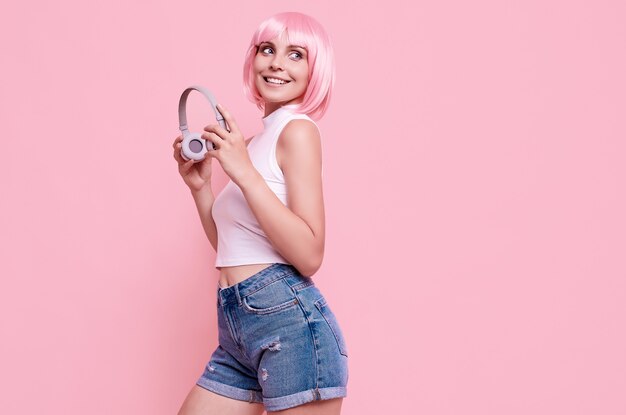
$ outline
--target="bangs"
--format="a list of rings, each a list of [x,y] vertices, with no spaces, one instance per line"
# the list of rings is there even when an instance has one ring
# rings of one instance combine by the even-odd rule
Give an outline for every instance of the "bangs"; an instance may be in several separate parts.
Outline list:
[[[294,14],[283,19],[269,18],[261,25],[253,38],[252,42],[258,47],[261,43],[270,41],[275,38],[279,38],[284,34],[289,45],[293,45],[300,46],[306,49],[309,56],[309,61],[317,55],[317,50],[313,27],[305,20]],[[309,75],[311,72],[311,67],[309,67]]]

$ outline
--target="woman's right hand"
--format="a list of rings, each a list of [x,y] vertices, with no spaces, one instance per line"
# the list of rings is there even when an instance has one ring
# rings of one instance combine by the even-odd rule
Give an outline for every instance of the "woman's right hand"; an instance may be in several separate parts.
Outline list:
[[[194,163],[194,160],[185,161],[181,154],[183,136],[178,136],[173,143],[174,151],[174,157],[178,164],[179,172],[184,181],[192,191],[197,191],[201,190],[206,186],[211,186],[211,176],[212,170],[211,163],[212,157],[207,155],[202,161]]]

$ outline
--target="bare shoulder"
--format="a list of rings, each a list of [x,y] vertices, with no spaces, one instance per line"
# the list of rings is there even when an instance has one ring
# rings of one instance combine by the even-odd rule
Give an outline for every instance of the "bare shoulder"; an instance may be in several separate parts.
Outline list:
[[[318,253],[323,252],[325,227],[322,172],[322,154],[320,134],[315,123],[305,119],[296,119],[289,122],[283,129],[279,137],[276,152],[277,161],[283,173],[287,192],[287,206],[309,226],[315,239],[315,249]]]
[[[315,123],[306,119],[296,119],[288,122],[281,132],[278,140],[276,153],[277,161],[283,172],[286,163],[297,164],[304,162],[308,164],[321,164],[321,138],[319,130]]]
[[[316,124],[310,120],[306,119],[293,119],[287,123],[281,132],[281,136],[298,137],[297,140],[319,140],[320,136],[318,128]]]

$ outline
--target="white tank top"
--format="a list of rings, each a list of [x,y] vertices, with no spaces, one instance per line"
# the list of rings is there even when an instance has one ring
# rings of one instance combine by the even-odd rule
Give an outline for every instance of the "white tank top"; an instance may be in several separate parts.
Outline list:
[[[230,179],[225,187],[215,199],[212,208],[212,214],[217,230],[218,238],[217,253],[215,267],[267,263],[289,263],[274,248],[249,207],[241,189]],[[269,187],[274,192],[284,205],[287,205],[287,192],[283,174],[276,160],[276,147],[281,131],[288,122],[294,119],[306,119],[316,123],[305,114],[297,114],[287,107],[281,107],[262,119],[265,129],[249,141],[247,149],[250,159]]]

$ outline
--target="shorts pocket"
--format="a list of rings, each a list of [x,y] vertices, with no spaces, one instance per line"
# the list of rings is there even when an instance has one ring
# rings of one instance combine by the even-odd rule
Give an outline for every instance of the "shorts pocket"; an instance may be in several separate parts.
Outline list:
[[[345,339],[334,314],[324,297],[322,297],[315,301],[315,305],[318,309],[330,327],[336,340],[341,354],[347,357],[348,355]]]
[[[258,314],[267,314],[277,312],[294,306],[299,302],[291,288],[282,279],[271,283],[264,287],[254,292],[247,295],[242,298],[242,305],[245,310],[251,313]]]

